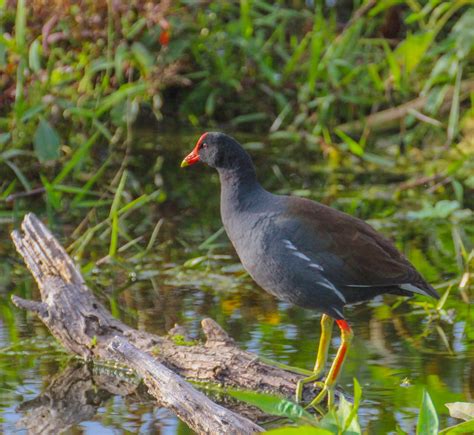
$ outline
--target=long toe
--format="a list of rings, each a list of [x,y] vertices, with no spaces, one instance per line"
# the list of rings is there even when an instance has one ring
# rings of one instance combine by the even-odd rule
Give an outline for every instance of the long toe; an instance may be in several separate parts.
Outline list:
[[[305,378],[301,379],[297,382],[296,392],[295,397],[296,403],[300,403],[302,402],[303,390],[305,385],[309,383],[311,383],[315,381],[320,377],[320,373],[314,373],[314,374]]]
[[[335,398],[335,390],[334,385],[329,385],[326,383],[319,382],[314,385],[321,388],[321,390],[315,398],[308,404],[306,408],[313,408],[318,409],[320,404],[327,398],[328,409],[330,409],[334,406]]]

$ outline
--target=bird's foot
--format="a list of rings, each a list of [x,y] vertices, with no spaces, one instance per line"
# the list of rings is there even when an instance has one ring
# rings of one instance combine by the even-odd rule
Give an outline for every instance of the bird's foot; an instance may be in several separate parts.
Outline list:
[[[327,398],[328,409],[330,409],[334,406],[335,400],[335,387],[334,383],[331,383],[326,380],[325,382],[315,382],[314,385],[315,387],[320,388],[320,392],[318,394],[305,408],[309,408],[312,407],[319,411],[319,405]]]
[[[297,382],[296,392],[295,397],[296,403],[301,403],[302,399],[304,385],[309,384],[307,383],[312,383],[318,379],[320,378],[321,374],[320,372],[314,372],[313,374],[305,378],[301,379]]]

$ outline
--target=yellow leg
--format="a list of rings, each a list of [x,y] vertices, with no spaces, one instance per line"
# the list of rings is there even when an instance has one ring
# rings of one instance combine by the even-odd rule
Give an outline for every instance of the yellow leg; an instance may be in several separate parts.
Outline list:
[[[324,400],[327,395],[328,401],[328,407],[331,408],[334,404],[334,391],[341,369],[346,358],[347,352],[349,349],[353,334],[352,330],[347,322],[343,320],[338,320],[336,321],[341,331],[341,343],[334,361],[331,367],[327,377],[324,383],[317,383],[322,386],[321,392],[316,397],[308,406],[311,406],[315,407]]]
[[[323,314],[321,321],[321,337],[319,343],[316,361],[312,375],[298,381],[296,391],[296,401],[297,403],[301,402],[303,389],[305,384],[313,382],[320,378],[324,370],[327,360],[329,346],[331,339],[334,320],[330,316]]]

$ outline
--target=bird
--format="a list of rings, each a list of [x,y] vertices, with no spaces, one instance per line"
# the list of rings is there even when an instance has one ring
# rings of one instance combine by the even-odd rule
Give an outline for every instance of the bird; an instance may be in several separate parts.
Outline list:
[[[201,162],[218,171],[221,186],[220,199],[220,213],[224,228],[243,266],[255,282],[263,289],[277,298],[300,307],[321,312],[321,333],[315,365],[311,375],[299,380],[296,386],[295,400],[300,404],[305,384],[313,383],[321,389],[308,405],[316,408],[326,400],[329,408],[335,405],[335,387],[353,337],[353,330],[343,314],[345,306],[370,300],[376,296],[387,293],[406,296],[411,296],[415,293],[439,299],[438,293],[421,275],[402,253],[397,250],[391,241],[362,220],[318,202],[304,198],[270,193],[258,182],[255,167],[249,154],[235,139],[221,132],[208,132],[201,135],[192,151],[182,161],[181,168]],[[324,380],[319,382],[325,371],[334,322],[340,328],[341,341],[335,357]]]

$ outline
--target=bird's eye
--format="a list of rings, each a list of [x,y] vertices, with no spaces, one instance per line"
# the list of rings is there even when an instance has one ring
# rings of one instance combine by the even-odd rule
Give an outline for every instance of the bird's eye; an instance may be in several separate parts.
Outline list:
[[[201,147],[202,148],[207,148],[207,143],[203,143]]]

